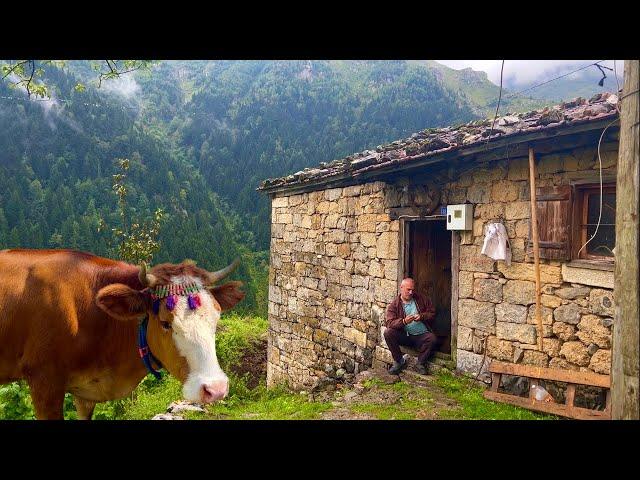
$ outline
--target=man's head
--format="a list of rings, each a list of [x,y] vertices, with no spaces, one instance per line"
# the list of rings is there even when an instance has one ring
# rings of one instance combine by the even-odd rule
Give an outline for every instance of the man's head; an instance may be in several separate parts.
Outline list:
[[[402,300],[407,301],[411,300],[413,297],[415,285],[413,278],[404,278],[400,285],[400,293]]]

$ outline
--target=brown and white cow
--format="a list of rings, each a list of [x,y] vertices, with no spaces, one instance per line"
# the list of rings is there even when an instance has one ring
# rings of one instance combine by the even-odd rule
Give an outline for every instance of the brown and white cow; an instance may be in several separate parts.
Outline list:
[[[0,251],[0,384],[25,379],[28,383],[37,419],[62,419],[65,391],[73,394],[79,418],[90,419],[96,403],[126,397],[148,373],[138,353],[138,328],[141,318],[148,314],[147,340],[152,353],[170,373],[183,383],[183,396],[190,401],[208,403],[221,399],[228,394],[228,378],[218,364],[215,347],[215,331],[221,312],[231,308],[245,297],[240,282],[232,281],[215,287],[214,283],[225,277],[237,266],[237,262],[217,272],[207,272],[190,262],[157,265],[147,273],[145,268],[77,251],[12,249]],[[199,287],[197,308],[189,308],[186,296],[180,294],[170,310],[162,300],[156,314],[148,288],[172,284],[194,284]]]

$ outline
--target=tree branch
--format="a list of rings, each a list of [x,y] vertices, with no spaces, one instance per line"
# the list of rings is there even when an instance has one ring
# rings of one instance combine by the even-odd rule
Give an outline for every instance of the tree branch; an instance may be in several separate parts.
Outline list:
[[[29,78],[26,83],[26,88],[29,99],[31,94],[30,88],[29,88],[33,79],[35,72],[35,61],[33,60],[28,60],[31,64],[32,68],[31,74]]]
[[[17,68],[29,62],[29,60],[25,60],[15,64],[15,65],[11,67],[5,75],[3,75],[2,79],[4,79],[8,76],[12,74]]]
[[[109,72],[100,72],[99,79],[98,88],[100,88],[102,83],[103,79],[107,79],[113,77],[119,78],[121,75],[135,71],[143,68],[144,64],[143,62],[138,65],[133,67],[126,70],[119,71],[118,69],[117,60],[105,60],[105,62],[109,68]]]

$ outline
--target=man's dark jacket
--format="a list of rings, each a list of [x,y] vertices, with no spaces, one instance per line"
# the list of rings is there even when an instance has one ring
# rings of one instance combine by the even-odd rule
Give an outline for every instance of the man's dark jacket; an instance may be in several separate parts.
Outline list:
[[[385,322],[386,327],[399,330],[404,330],[403,318],[406,316],[404,310],[400,294],[399,293],[387,308]],[[421,321],[431,329],[431,324],[435,316],[435,309],[430,299],[418,293],[414,292],[413,295],[420,317],[419,321]]]

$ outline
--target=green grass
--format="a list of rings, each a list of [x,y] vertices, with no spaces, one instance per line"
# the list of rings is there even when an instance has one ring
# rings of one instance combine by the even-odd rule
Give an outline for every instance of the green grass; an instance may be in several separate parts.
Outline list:
[[[283,386],[274,387],[269,389],[263,386],[259,386],[251,392],[249,396],[230,395],[226,400],[207,407],[207,413],[190,413],[187,418],[194,419],[219,419],[240,420],[244,419],[257,420],[311,420],[320,418],[321,413],[331,408],[331,403],[325,402],[312,402],[304,395],[292,392]]]
[[[229,399],[241,399],[250,398],[251,392],[247,387],[245,378],[239,377],[228,371],[228,366],[236,362],[240,361],[243,351],[249,348],[267,332],[268,322],[263,318],[255,316],[241,316],[237,314],[231,314],[221,317],[216,338],[216,353],[221,366],[229,376],[230,384]],[[163,377],[160,381],[149,375],[143,380],[130,397],[97,405],[93,419],[136,419],[140,420],[149,419],[157,414],[165,412],[169,404],[182,398],[182,387],[179,381],[163,371]],[[184,416],[189,418],[194,414],[190,413]]]
[[[362,383],[367,392],[338,407],[362,415],[382,420],[437,419],[461,419],[532,420],[557,418],[513,406],[489,401],[482,396],[483,389],[477,386],[467,377],[456,376],[443,369],[436,374],[429,386],[419,386],[403,381],[388,385],[375,378]],[[230,372],[229,366],[241,360],[243,352],[253,347],[256,341],[263,339],[268,327],[267,321],[262,317],[233,314],[221,318],[216,347],[219,362],[231,380],[229,396],[223,401],[205,407],[207,412],[185,412],[180,414],[186,419],[205,420],[309,420],[321,418],[322,413],[334,408],[330,401],[311,401],[308,396],[292,392],[283,385],[267,389],[264,381],[254,389],[247,388],[247,379]],[[182,398],[182,387],[179,381],[164,372],[160,381],[149,374],[130,396],[125,399],[98,404],[93,419],[132,419],[145,420],[165,411],[169,404]],[[0,416],[6,418],[33,418],[32,405],[25,385],[17,384],[0,387]],[[77,418],[71,396],[65,397],[65,419]],[[442,408],[442,399],[450,403],[452,399],[458,406]],[[343,389],[335,398],[339,400],[349,390]]]
[[[255,342],[266,334],[268,327],[268,321],[264,318],[257,316],[241,316],[237,314],[224,315],[220,320],[216,337],[216,351],[218,360],[224,370],[231,364],[239,361],[244,350],[250,347]]]
[[[439,414],[440,418],[452,419],[501,420],[526,420],[557,419],[558,417],[538,413],[514,406],[491,401],[484,398],[482,388],[473,384],[469,378],[455,376],[444,370],[437,373],[435,384],[443,390],[446,395],[460,403],[458,408],[440,410]]]
[[[156,414],[165,412],[170,403],[182,398],[182,387],[179,381],[164,372],[162,379],[157,380],[151,375],[147,375],[130,397],[97,405],[93,417],[95,419],[143,420],[150,419]]]
[[[371,392],[374,391],[380,393],[389,392],[399,395],[398,399],[394,402],[390,403],[382,402],[365,402],[357,400],[349,406],[351,411],[366,414],[376,419],[383,420],[409,420],[426,417],[433,410],[434,402],[433,398],[429,390],[417,388],[404,382],[398,382],[390,385],[386,385],[377,379],[373,379],[363,382],[363,386]]]

